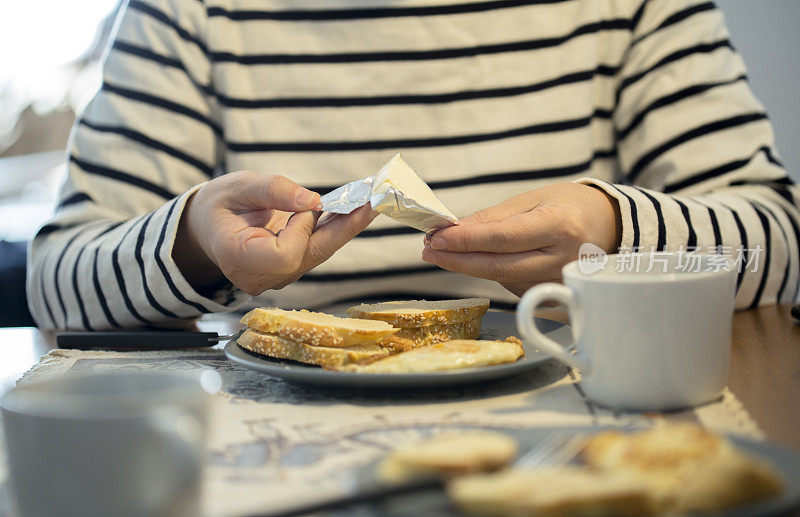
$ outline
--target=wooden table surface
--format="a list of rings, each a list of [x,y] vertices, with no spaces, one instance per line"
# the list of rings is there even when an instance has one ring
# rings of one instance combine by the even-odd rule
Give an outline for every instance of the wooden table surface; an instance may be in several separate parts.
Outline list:
[[[731,369],[729,386],[765,433],[768,439],[800,451],[800,326],[790,317],[789,306],[784,305],[737,313],[734,318]],[[53,334],[41,332],[33,328],[0,328],[0,394],[12,387],[19,377],[55,346]],[[235,319],[230,316],[212,316],[200,322],[201,330],[224,333],[236,327]],[[558,320],[556,312],[551,317]]]
[[[736,314],[733,326],[731,369],[729,386],[770,440],[787,445],[800,452],[800,327],[790,315],[790,305],[768,307]]]

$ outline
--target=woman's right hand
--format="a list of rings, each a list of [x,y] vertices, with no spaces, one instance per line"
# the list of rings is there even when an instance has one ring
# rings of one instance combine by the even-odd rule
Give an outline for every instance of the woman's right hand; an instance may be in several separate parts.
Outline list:
[[[256,295],[272,288],[280,288],[294,281],[324,261],[365,228],[378,215],[367,205],[347,215],[336,215],[317,227],[321,206],[319,194],[304,188],[281,175],[264,175],[250,171],[238,171],[211,180],[190,197],[182,214],[172,254],[173,258],[187,281],[197,290],[218,284],[226,278],[236,286],[249,294]]]

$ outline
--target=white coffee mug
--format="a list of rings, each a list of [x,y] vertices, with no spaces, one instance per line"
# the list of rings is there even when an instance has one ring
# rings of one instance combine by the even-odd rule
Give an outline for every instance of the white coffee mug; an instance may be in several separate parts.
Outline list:
[[[580,371],[583,390],[591,400],[609,407],[638,410],[666,410],[693,406],[716,399],[726,385],[729,370],[731,333],[737,270],[728,258],[717,255],[661,254],[612,254],[602,261],[569,263],[562,269],[564,285],[551,283],[540,284],[527,291],[517,305],[517,325],[523,339]],[[544,335],[535,327],[533,312],[545,301],[561,302],[570,314],[576,351],[572,353]]]
[[[193,516],[199,514],[199,491],[205,428],[206,394],[198,378],[184,375],[152,372],[148,373],[122,373],[73,376],[21,385],[9,391],[1,402],[11,486],[21,516]]]

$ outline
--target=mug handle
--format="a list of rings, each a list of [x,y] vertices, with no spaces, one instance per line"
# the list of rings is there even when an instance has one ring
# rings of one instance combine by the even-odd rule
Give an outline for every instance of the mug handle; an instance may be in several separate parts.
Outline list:
[[[583,373],[588,373],[591,369],[591,363],[581,354],[572,355],[563,346],[543,334],[537,327],[534,320],[534,312],[544,301],[558,301],[566,307],[569,313],[573,314],[576,303],[572,289],[564,285],[553,283],[543,283],[533,287],[524,294],[518,303],[516,313],[516,319],[517,327],[523,339],[570,366],[579,370]]]

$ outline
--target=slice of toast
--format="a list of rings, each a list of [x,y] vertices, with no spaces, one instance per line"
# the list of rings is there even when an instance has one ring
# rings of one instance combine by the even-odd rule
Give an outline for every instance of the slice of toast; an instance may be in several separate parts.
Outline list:
[[[491,471],[504,467],[515,457],[518,448],[516,440],[506,434],[484,431],[456,433],[447,433],[416,443],[399,447],[389,454],[378,466],[378,475],[381,480],[388,483],[398,483],[423,476],[438,475],[449,476]]]
[[[582,459],[592,467],[605,469],[634,468],[644,471],[679,470],[682,466],[703,461],[717,454],[725,444],[725,439],[695,424],[689,423],[677,423],[658,426],[638,432],[607,431],[589,438],[581,454]]]
[[[317,365],[328,368],[373,361],[384,357],[389,354],[388,350],[375,344],[363,344],[346,347],[331,347],[313,346],[287,339],[277,335],[265,333],[252,329],[248,329],[237,339],[237,343],[244,348],[253,352],[271,357],[296,361],[304,363]]]
[[[712,458],[723,445],[723,440],[718,436],[709,433],[697,425],[687,424],[675,424],[633,433],[618,431],[606,431],[590,438],[581,453],[582,460],[592,468],[609,471],[625,471],[635,473],[643,478],[662,507],[671,506],[675,491],[683,485],[681,474],[686,468]]]
[[[413,328],[402,328],[396,333],[379,341],[378,344],[389,349],[394,353],[405,351],[447,341],[461,339],[476,339],[480,336],[481,328],[481,318],[452,324],[426,326]]]
[[[329,314],[300,310],[285,310],[273,308],[256,308],[243,316],[240,322],[249,327],[262,332],[275,334],[287,339],[313,346],[336,347],[348,347],[361,344],[372,344],[399,331],[386,322],[351,318],[341,318]]]
[[[363,304],[348,308],[346,313],[352,318],[359,318],[384,321],[396,327],[404,328],[451,324],[474,320],[482,317],[489,308],[489,298],[466,298],[460,299],[434,301],[418,300],[385,302],[376,304]]]
[[[392,355],[369,364],[359,365],[348,365],[333,367],[333,369],[361,373],[422,373],[484,366],[514,362],[525,354],[521,344],[511,341],[452,340]]]
[[[586,468],[566,466],[543,470],[525,469],[510,469],[491,474],[474,475],[453,479],[447,486],[447,495],[461,511],[470,515],[501,516],[541,516],[545,517],[584,516],[625,516],[652,515],[657,513],[657,507],[648,492],[645,484],[632,475],[592,471]]]
[[[675,423],[656,427],[637,433],[609,431],[590,438],[581,454],[583,461],[592,468],[630,473],[643,480],[661,506],[677,513],[716,512],[744,503],[753,502],[778,493],[782,490],[781,476],[771,466],[742,452],[726,439],[695,424],[689,423]]]
[[[676,492],[673,507],[679,514],[715,513],[778,495],[783,491],[783,482],[780,475],[773,466],[760,459],[743,453],[733,447],[727,447],[718,455],[692,469],[684,478],[684,485]]]

